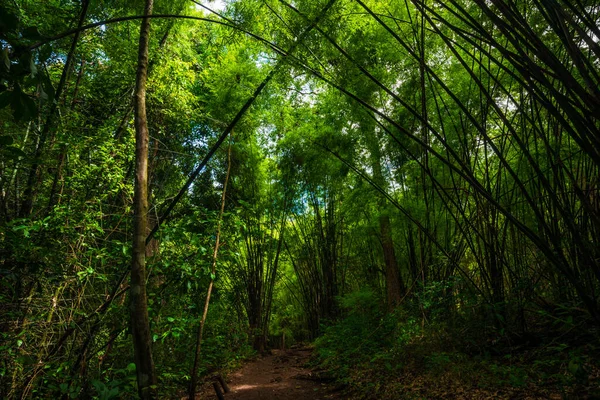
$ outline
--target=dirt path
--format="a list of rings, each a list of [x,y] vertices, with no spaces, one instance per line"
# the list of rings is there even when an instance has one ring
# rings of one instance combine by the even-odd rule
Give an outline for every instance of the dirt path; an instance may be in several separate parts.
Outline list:
[[[246,364],[239,370],[229,375],[227,381],[231,391],[224,396],[226,400],[257,400],[261,399],[278,400],[324,400],[341,399],[340,394],[335,391],[335,385],[318,378],[317,374],[305,366],[311,354],[311,350],[306,348],[283,351],[275,349],[272,354],[260,357]],[[196,399],[218,399],[214,392],[206,387]]]

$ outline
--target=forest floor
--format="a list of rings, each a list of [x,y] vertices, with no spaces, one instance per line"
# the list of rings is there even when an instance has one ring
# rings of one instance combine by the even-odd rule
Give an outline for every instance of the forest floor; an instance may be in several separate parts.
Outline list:
[[[568,385],[562,388],[533,380],[514,386],[509,381],[519,374],[526,374],[525,369],[516,368],[499,382],[499,377],[489,372],[489,364],[466,361],[445,365],[444,372],[428,373],[416,367],[397,375],[388,376],[376,368],[372,369],[354,368],[349,377],[356,384],[352,388],[347,385],[343,387],[336,383],[330,374],[325,371],[311,368],[308,364],[314,349],[307,347],[286,350],[273,350],[268,354],[254,358],[235,371],[229,373],[226,380],[231,391],[223,396],[225,400],[336,400],[355,398],[405,399],[520,399],[524,400],[543,399],[600,399],[597,385],[600,380],[600,371],[596,367],[590,371],[589,380],[586,385]],[[209,400],[218,399],[212,386],[212,381],[208,380],[197,394],[196,399]],[[366,395],[364,386],[365,382],[376,382],[384,379],[387,383],[386,388],[374,389],[374,385],[369,386],[370,395]]]
[[[329,400],[342,398],[335,384],[326,378],[321,376],[319,372],[311,369],[307,364],[312,352],[311,348],[299,348],[286,350],[272,350],[270,354],[260,356],[246,364],[236,371],[228,375],[227,382],[231,391],[223,396],[228,400],[260,400],[264,399],[295,400]],[[196,399],[218,399],[209,381],[197,395]]]

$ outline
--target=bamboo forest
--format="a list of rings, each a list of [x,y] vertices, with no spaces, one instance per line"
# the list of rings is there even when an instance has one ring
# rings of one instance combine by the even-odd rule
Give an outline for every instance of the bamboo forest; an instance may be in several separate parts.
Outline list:
[[[600,0],[0,0],[0,399],[294,399],[599,399],[600,391]]]

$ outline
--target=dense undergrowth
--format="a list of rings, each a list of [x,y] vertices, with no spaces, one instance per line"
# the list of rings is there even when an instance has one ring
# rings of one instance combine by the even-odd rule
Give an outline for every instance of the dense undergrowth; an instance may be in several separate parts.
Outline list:
[[[40,376],[41,385],[32,388],[32,397],[43,399],[93,399],[104,400],[137,398],[136,365],[131,361],[133,357],[129,331],[117,325],[113,332],[99,332],[96,339],[106,344],[90,349],[89,357],[92,361],[83,366],[81,362],[74,366],[66,360],[47,364]],[[163,315],[154,317],[153,350],[156,362],[156,369],[160,384],[157,389],[159,398],[172,398],[174,393],[181,393],[188,383],[190,378],[189,358],[192,353],[198,318],[192,314],[176,313],[171,310],[163,310]],[[232,317],[229,323],[217,316],[228,315],[231,311],[221,304],[217,304],[210,312],[211,323],[207,329],[207,336],[202,345],[202,356],[198,371],[201,379],[218,371],[228,371],[240,366],[243,360],[255,354],[248,342],[247,334],[240,324]],[[16,360],[26,364],[34,359],[33,344],[24,335],[16,342],[14,347],[4,346],[0,348]],[[11,375],[7,375],[7,365],[0,365],[0,376],[7,381],[23,378],[16,369]],[[10,393],[0,394],[1,399]],[[28,373],[28,370],[21,370],[21,374]],[[75,353],[78,349],[75,345],[72,349]]]
[[[578,319],[568,316],[573,310],[557,310],[553,315],[540,309],[528,317],[528,330],[518,332],[496,325],[492,317],[488,320],[481,320],[466,310],[457,310],[449,315],[439,303],[428,301],[436,297],[436,287],[428,287],[414,301],[404,304],[393,313],[385,313],[378,298],[372,291],[365,289],[349,294],[340,300],[346,316],[325,329],[324,335],[316,340],[316,360],[320,366],[328,370],[353,397],[386,399],[413,398],[598,398],[600,391],[599,347],[597,337],[597,330],[582,317]]]

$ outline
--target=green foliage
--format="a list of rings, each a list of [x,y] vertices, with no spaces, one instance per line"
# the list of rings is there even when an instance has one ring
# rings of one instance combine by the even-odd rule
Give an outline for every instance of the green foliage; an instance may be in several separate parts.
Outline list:
[[[505,339],[507,335],[493,329],[481,330],[478,319],[463,319],[454,329],[449,318],[440,311],[446,308],[444,302],[431,301],[449,288],[461,283],[432,283],[419,294],[417,303],[399,308],[392,314],[383,314],[378,307],[379,301],[370,290],[361,289],[339,299],[344,309],[344,317],[324,330],[324,335],[315,341],[317,362],[333,374],[339,382],[346,385],[357,395],[369,397],[375,394],[381,398],[397,398],[399,392],[428,393],[432,396],[441,396],[446,391],[464,391],[492,393],[502,390],[514,393],[525,393],[538,386],[547,393],[577,393],[590,387],[591,373],[598,369],[592,355],[597,353],[597,347],[591,344],[585,345],[556,344],[555,337],[536,339],[549,341],[547,345],[525,347],[517,342],[518,338]],[[414,313],[421,313],[421,318],[414,318]]]
[[[96,398],[99,400],[107,400],[133,396],[137,385],[136,382],[135,370],[136,368],[134,363],[130,363],[123,369],[110,370],[111,379],[108,381],[92,380],[91,383],[96,392]]]
[[[510,388],[509,398],[539,388],[540,396],[593,397],[598,375],[599,263],[599,50],[592,32],[597,32],[598,6],[588,2],[397,2],[337,0],[327,13],[321,13],[326,1],[291,2],[293,7],[274,1],[238,0],[226,3],[227,23],[182,0],[156,3],[156,13],[208,17],[216,21],[152,18],[147,95],[149,142],[149,226],[162,225],[147,247],[148,308],[161,397],[185,389],[208,284],[215,283],[202,345],[201,375],[233,367],[263,345],[316,340],[317,361],[345,384],[374,397],[443,397],[458,382],[472,391]],[[60,35],[78,25],[84,1],[21,1],[0,4],[0,394],[10,398],[132,398],[136,392],[128,326],[127,271],[131,263],[133,178],[136,173],[132,100],[140,20],[105,24],[74,35]],[[233,129],[230,157],[220,148],[165,219],[163,213],[216,140],[276,64],[277,73]],[[144,1],[91,0],[83,24],[140,14]],[[231,171],[222,222],[218,218],[225,175]],[[212,270],[218,228],[222,230],[214,274]],[[437,385],[422,392],[425,382]]]
[[[350,372],[358,367],[362,368],[365,364],[384,365],[386,369],[393,370],[397,368],[396,361],[389,351],[396,338],[394,333],[398,319],[393,315],[385,315],[380,308],[380,300],[374,292],[368,289],[363,289],[341,297],[339,302],[345,310],[347,315],[341,320],[324,329],[324,334],[315,341],[317,358],[322,365],[332,371],[341,381],[348,383]]]

